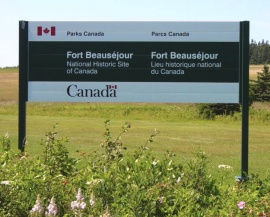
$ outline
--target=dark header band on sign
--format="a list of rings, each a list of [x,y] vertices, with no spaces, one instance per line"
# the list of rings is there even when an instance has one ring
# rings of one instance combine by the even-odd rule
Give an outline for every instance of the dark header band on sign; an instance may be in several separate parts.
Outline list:
[[[239,50],[239,43],[235,42],[133,42],[34,42],[29,42],[29,81],[105,81],[134,82],[234,82],[239,82],[239,60],[238,56]]]

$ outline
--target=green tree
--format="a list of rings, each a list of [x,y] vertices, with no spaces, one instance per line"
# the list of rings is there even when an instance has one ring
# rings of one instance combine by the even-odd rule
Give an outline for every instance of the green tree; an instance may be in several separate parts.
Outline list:
[[[262,46],[262,54],[264,62],[269,62],[270,58],[270,46],[268,41],[266,41]]]
[[[256,41],[252,39],[250,44],[249,55],[249,60],[250,64],[257,64],[258,62],[258,47]]]
[[[262,41],[256,42],[255,40],[251,39],[250,47],[249,52],[249,58],[250,64],[263,64],[266,62],[270,62],[270,46],[269,42],[262,39]]]
[[[254,101],[258,101],[262,102],[266,101],[270,101],[270,77],[269,66],[266,64],[265,63],[262,72],[258,72],[257,75],[257,80],[251,80],[250,86],[250,90],[251,100]]]

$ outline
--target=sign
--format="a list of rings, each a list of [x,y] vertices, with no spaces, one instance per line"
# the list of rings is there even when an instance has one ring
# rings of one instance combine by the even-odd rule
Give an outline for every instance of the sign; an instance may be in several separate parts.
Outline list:
[[[191,103],[239,103],[240,61],[240,22],[28,22],[28,79],[27,84],[28,90],[27,101],[68,102],[165,102],[178,103],[182,102]]]
[[[24,152],[26,129],[26,101],[73,102],[162,102],[221,103],[242,103],[242,133],[241,174],[238,179],[246,179],[248,174],[248,154],[249,84],[249,21],[235,22],[36,22],[20,21],[19,26],[19,130],[18,148]]]

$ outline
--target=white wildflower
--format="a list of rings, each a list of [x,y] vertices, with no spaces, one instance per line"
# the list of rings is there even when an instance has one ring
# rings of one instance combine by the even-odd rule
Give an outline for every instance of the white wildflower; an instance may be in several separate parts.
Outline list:
[[[222,169],[233,169],[231,166],[222,164],[217,166],[219,167],[217,168]]]
[[[89,181],[85,184],[92,186],[96,185],[100,183],[103,183],[105,181],[102,179],[95,179],[91,181]]]
[[[94,194],[92,191],[91,196],[90,202],[89,200],[91,206],[94,207],[96,202],[96,199]]]
[[[81,192],[81,190],[79,187],[78,192],[76,196],[77,201],[83,201],[84,199],[84,198]]]
[[[38,193],[36,202],[33,208],[31,209],[30,214],[33,215],[42,214],[43,210],[42,204],[41,203],[40,196]]]
[[[159,161],[158,160],[154,160],[152,163],[153,166],[157,165],[157,164]]]
[[[181,181],[181,177],[178,177],[177,181],[175,182],[180,183]]]
[[[5,139],[9,139],[9,133],[7,131],[4,137]]]
[[[52,217],[52,216],[56,216],[57,214],[57,206],[55,202],[55,199],[53,198],[52,197],[49,205],[47,208],[47,211],[45,212],[45,216]]]
[[[9,181],[8,180],[4,181],[1,181],[1,184],[4,185],[10,185],[14,182],[13,181]]]
[[[79,187],[76,197],[77,200],[76,201],[72,201],[71,204],[72,211],[73,210],[84,210],[86,207],[86,203],[84,202],[84,198],[81,192],[81,190]]]

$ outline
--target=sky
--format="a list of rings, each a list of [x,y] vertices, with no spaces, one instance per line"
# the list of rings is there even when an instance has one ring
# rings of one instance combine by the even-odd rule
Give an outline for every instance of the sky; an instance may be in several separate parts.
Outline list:
[[[19,41],[18,32],[20,20],[33,21],[246,21],[250,21],[250,38],[258,42],[264,39],[265,41],[270,40],[270,0],[75,0],[0,0],[0,67],[5,67],[18,66],[18,45]]]

